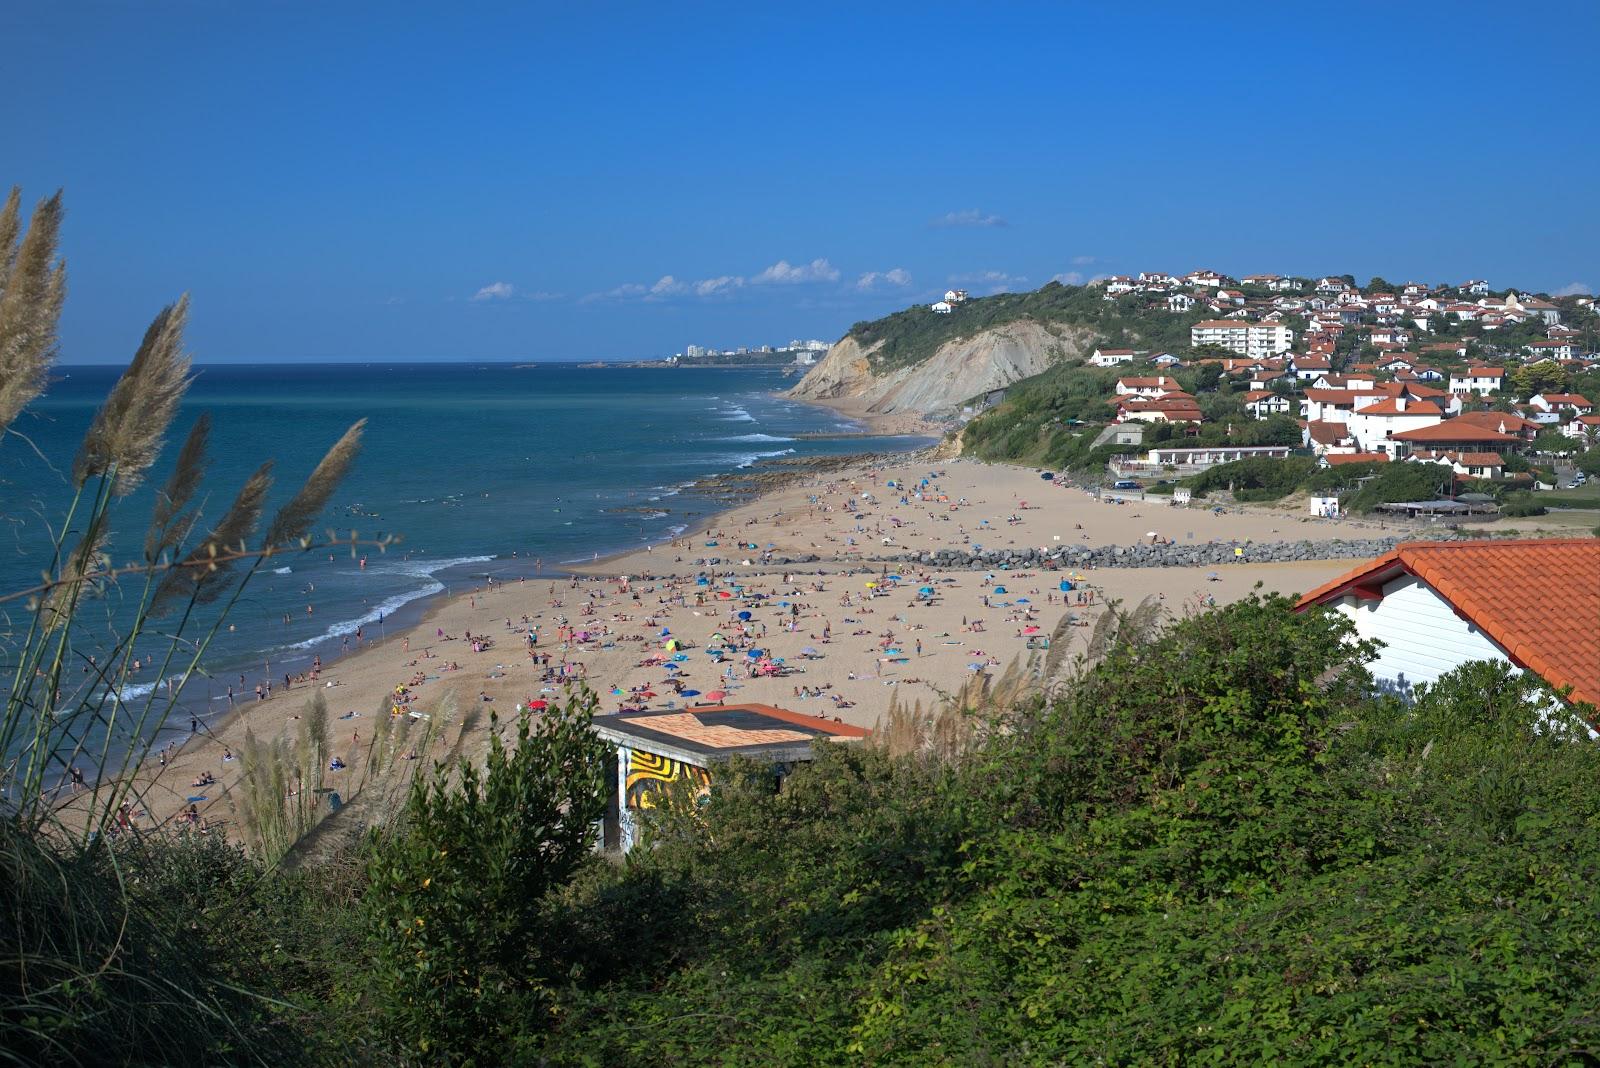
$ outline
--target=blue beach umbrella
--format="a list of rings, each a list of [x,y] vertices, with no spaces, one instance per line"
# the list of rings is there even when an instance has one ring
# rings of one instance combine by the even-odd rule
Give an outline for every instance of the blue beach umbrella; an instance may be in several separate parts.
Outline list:
[[[758,659],[765,656],[765,651],[758,649],[751,649],[747,651],[746,657],[754,659]]]
[[[686,689],[681,691],[680,692],[680,696],[689,697],[700,695],[700,691],[691,689]]]
[[[743,621],[749,621],[752,617],[752,613],[749,611],[742,611],[737,614],[737,618]]]

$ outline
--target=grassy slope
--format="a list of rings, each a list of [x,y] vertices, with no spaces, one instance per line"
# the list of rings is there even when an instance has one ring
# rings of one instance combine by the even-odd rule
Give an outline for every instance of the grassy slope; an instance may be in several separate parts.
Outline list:
[[[1028,293],[1006,293],[971,299],[948,314],[936,314],[925,305],[917,305],[877,320],[855,324],[848,333],[866,349],[881,340],[885,344],[871,356],[873,369],[879,373],[923,363],[948,341],[969,337],[991,328],[1022,321],[1079,326],[1092,330],[1100,344],[1112,347],[1187,348],[1189,341],[1189,326],[1201,316],[1146,311],[1140,307],[1141,297],[1105,301],[1099,288],[1065,286],[1054,282]]]

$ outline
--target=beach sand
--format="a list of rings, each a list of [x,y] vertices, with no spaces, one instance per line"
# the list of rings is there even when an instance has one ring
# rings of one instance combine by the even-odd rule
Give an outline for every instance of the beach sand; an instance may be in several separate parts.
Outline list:
[[[1077,615],[1068,656],[1079,650],[1108,601],[1130,608],[1153,596],[1173,616],[1261,591],[1303,592],[1353,567],[1350,559],[1281,563],[1243,563],[1214,568],[1099,569],[1086,572],[931,570],[915,565],[886,565],[903,579],[884,580],[876,555],[941,548],[1130,545],[1156,536],[1184,543],[1377,537],[1411,530],[1374,522],[1313,519],[1282,511],[1174,507],[1162,499],[1117,505],[1045,480],[1026,468],[908,457],[895,463],[809,475],[729,511],[677,540],[588,565],[576,575],[485,586],[438,602],[415,629],[373,641],[324,667],[319,677],[250,701],[167,753],[167,764],[145,775],[143,827],[169,820],[198,795],[197,810],[214,826],[238,825],[234,797],[246,729],[263,741],[295,735],[306,704],[317,691],[329,702],[331,750],[352,770],[360,767],[399,686],[405,688],[398,721],[415,737],[423,717],[437,717],[438,741],[413,768],[449,751],[475,758],[487,749],[489,709],[509,720],[519,702],[563,700],[569,682],[581,680],[600,695],[602,712],[754,701],[872,728],[894,697],[927,704],[956,691],[978,670],[997,674],[1055,628],[1065,612]],[[749,677],[751,648],[782,664],[780,677]],[[760,563],[767,551],[778,555],[817,554],[822,562],[784,568]],[[350,795],[354,770],[329,772],[327,786]],[[887,486],[888,481],[914,487],[936,472],[923,499]],[[204,789],[188,785],[204,771],[218,780]],[[398,751],[410,744],[401,731],[385,743]],[[448,724],[441,709],[452,703],[458,711]],[[1071,593],[1057,589],[1064,577],[1076,583]],[[719,664],[706,651],[727,650]]]

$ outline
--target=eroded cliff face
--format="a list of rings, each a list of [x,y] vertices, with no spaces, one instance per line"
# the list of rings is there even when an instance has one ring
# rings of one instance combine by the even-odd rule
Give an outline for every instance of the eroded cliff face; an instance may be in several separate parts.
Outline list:
[[[1061,359],[1083,356],[1093,337],[1089,332],[1067,326],[1049,327],[1031,320],[990,328],[971,337],[947,342],[923,363],[877,375],[869,360],[876,346],[864,350],[852,336],[842,339],[790,392],[797,398],[816,400],[855,400],[869,411],[879,413],[912,412],[934,419],[953,417],[967,400],[1039,373]]]

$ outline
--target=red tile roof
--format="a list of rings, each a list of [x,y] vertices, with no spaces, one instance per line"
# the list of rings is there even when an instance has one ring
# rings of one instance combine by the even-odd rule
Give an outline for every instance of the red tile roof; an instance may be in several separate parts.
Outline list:
[[[1324,445],[1335,445],[1351,436],[1346,424],[1342,422],[1314,420],[1307,423],[1307,430],[1312,441]]]
[[[1558,687],[1572,686],[1571,699],[1600,705],[1600,538],[1455,542],[1419,542],[1406,544],[1302,596],[1298,609],[1330,603],[1358,586],[1374,588],[1404,572],[1421,579],[1458,612],[1500,645],[1512,660]]]
[[[1356,410],[1359,415],[1366,416],[1426,416],[1443,417],[1443,412],[1436,404],[1427,400],[1410,401],[1401,408],[1399,399],[1393,397]]]
[[[1513,435],[1520,434],[1531,428],[1537,430],[1539,425],[1513,413],[1480,410],[1462,413],[1453,420]]]
[[[1495,443],[1516,444],[1521,440],[1481,426],[1463,423],[1458,419],[1451,419],[1433,426],[1415,429],[1394,434],[1393,439],[1411,442],[1482,443]]]

